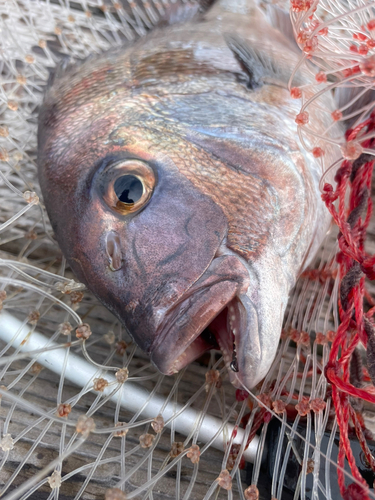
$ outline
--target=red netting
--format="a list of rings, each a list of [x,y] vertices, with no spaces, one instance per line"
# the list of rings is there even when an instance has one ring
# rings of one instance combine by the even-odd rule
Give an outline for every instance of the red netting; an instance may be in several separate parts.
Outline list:
[[[366,278],[373,280],[375,276],[375,256],[367,253],[365,248],[366,234],[372,212],[371,185],[374,161],[372,156],[363,154],[355,161],[344,160],[335,177],[337,185],[335,190],[330,183],[325,184],[322,197],[340,230],[338,238],[339,250],[336,258],[339,265],[340,284],[339,303],[340,325],[334,336],[328,363],[325,368],[327,378],[332,385],[332,396],[340,432],[339,456],[338,463],[343,469],[346,456],[353,476],[364,487],[360,492],[361,498],[369,498],[367,494],[368,486],[359,471],[352,452],[348,435],[349,430],[353,426],[366,458],[371,467],[375,472],[375,462],[366,443],[364,422],[360,414],[353,408],[351,397],[375,403],[375,394],[373,385],[362,388],[363,385],[375,380],[375,333],[372,317],[375,311],[374,306],[365,311],[364,303],[366,296]],[[375,112],[369,118],[352,130],[348,130],[346,136],[348,142],[357,139],[358,134],[364,130],[368,133],[375,129]],[[339,468],[338,475],[341,494],[346,499],[358,498],[358,485],[346,485],[343,472]],[[354,355],[355,350],[360,342],[367,350],[368,371],[362,368],[359,356]],[[374,139],[369,139],[361,144],[366,149],[374,146]]]

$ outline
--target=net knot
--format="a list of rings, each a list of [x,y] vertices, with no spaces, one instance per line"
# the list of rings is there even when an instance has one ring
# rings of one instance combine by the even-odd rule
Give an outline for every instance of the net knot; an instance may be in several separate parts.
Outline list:
[[[340,365],[338,361],[333,361],[327,363],[324,369],[324,373],[326,378],[327,378],[331,383],[334,378],[338,376],[340,371]]]
[[[322,200],[326,203],[332,203],[337,199],[338,195],[335,191],[334,193],[333,187],[331,184],[327,183],[325,183],[323,187],[323,192],[321,196]]]

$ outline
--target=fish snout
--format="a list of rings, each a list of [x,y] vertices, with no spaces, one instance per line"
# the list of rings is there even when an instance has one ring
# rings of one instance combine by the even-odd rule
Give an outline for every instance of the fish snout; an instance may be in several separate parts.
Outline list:
[[[232,254],[216,257],[201,278],[176,301],[168,310],[164,311],[155,335],[155,339],[149,350],[152,361],[161,372],[169,375],[177,372],[211,348],[221,350],[231,383],[238,388],[243,387],[250,389],[259,383],[267,374],[275,358],[281,332],[283,318],[287,302],[290,285],[276,262],[268,262],[268,258],[249,266],[236,256]]]
[[[236,256],[226,255],[215,258],[202,276],[176,301],[165,311],[156,331],[155,339],[149,350],[152,361],[162,373],[172,374],[177,372],[211,348],[220,349],[223,344],[218,336],[221,328],[224,332],[232,349],[233,345],[233,333],[229,330],[228,315],[228,309],[249,286],[249,274],[244,264]]]

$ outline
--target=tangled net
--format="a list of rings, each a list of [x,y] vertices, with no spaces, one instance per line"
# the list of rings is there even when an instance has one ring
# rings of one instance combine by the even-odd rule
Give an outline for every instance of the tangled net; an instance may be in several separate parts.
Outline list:
[[[73,277],[54,240],[39,194],[36,167],[36,116],[50,72],[64,53],[78,59],[141,36],[161,21],[170,2],[183,9],[186,2],[68,1],[8,0],[0,4],[1,53],[0,136],[0,304],[1,442],[0,470],[1,496],[7,500],[57,498],[124,500],[134,498],[152,499],[269,498],[339,498],[375,498],[373,491],[359,472],[358,444],[367,469],[375,471],[369,431],[373,424],[375,335],[372,319],[375,308],[368,282],[374,278],[374,258],[366,235],[371,234],[371,188],[374,129],[373,100],[364,100],[374,84],[375,17],[372,2],[291,0],[291,16],[296,38],[302,50],[300,65],[317,76],[310,87],[290,87],[292,95],[303,100],[297,120],[300,141],[323,163],[326,173],[337,169],[335,188],[322,181],[323,197],[340,231],[331,230],[312,267],[304,272],[292,294],[276,360],[264,382],[252,392],[234,389],[225,378],[226,369],[220,356],[214,351],[174,377],[163,377],[133,345],[117,321]],[[328,141],[341,151],[342,158],[335,165],[324,165],[326,134],[309,123],[308,107],[321,92],[327,92],[344,87],[353,97],[331,116],[338,138]],[[351,123],[344,142],[340,137],[340,122]],[[361,363],[367,347],[367,368]],[[268,459],[262,463],[262,456],[268,446]]]
[[[374,280],[375,256],[368,253],[365,247],[367,233],[372,213],[371,186],[374,161],[375,117],[374,83],[375,71],[375,28],[374,5],[369,2],[348,2],[347,6],[337,2],[315,2],[291,0],[292,18],[297,41],[304,53],[300,63],[312,62],[319,70],[315,75],[316,86],[320,87],[309,94],[296,118],[301,140],[306,144],[304,137],[313,138],[314,145],[310,149],[315,157],[324,159],[324,143],[330,142],[340,148],[342,156],[336,163],[325,167],[325,175],[320,182],[324,192],[322,197],[340,231],[336,259],[339,264],[339,306],[340,326],[332,336],[332,344],[325,373],[332,388],[332,399],[340,432],[338,464],[343,469],[346,459],[357,482],[346,485],[342,469],[338,468],[338,481],[341,494],[344,498],[368,498],[366,492],[367,484],[360,473],[350,443],[348,434],[353,428],[369,467],[374,471],[375,461],[366,441],[366,427],[362,417],[363,401],[374,403],[375,363],[375,332],[372,320],[375,302],[366,289],[366,278]],[[349,125],[344,142],[326,138],[328,130],[319,133],[306,127],[309,121],[307,109],[319,95],[334,88],[336,95],[344,95],[346,102],[331,114],[331,128],[341,121]],[[335,178],[336,189],[324,181],[325,176],[339,165]],[[367,368],[363,368],[361,357],[356,348],[360,345],[367,349]],[[308,89],[291,87],[291,96],[302,99]],[[333,205],[338,200],[337,208]]]

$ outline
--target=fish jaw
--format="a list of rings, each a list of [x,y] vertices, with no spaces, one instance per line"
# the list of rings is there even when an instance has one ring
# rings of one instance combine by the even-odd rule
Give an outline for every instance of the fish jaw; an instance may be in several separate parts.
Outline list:
[[[223,320],[224,311],[231,303],[236,301],[236,297],[248,288],[249,280],[248,270],[236,256],[222,256],[214,259],[205,273],[176,303],[165,312],[158,328],[155,340],[152,345],[149,352],[153,362],[161,372],[169,375],[177,372],[209,349],[221,347],[214,339],[218,330],[215,325]],[[230,337],[230,333],[226,329],[227,336]]]
[[[280,270],[282,266],[272,257],[274,264],[270,273],[266,264],[270,265],[270,257],[266,255],[254,264],[248,264],[229,251],[225,256],[215,258],[207,271],[180,301],[168,310],[161,321],[155,341],[149,351],[152,361],[162,373],[169,375],[176,373],[211,348],[221,350],[231,383],[236,387],[245,387],[250,389],[259,383],[266,375],[275,357],[281,331],[283,318],[287,302],[288,281]],[[277,279],[273,274],[280,274]]]
[[[240,329],[235,339],[237,358],[237,362],[238,372],[229,372],[229,377],[233,385],[238,388],[243,387],[251,389],[263,380],[269,371],[276,356],[276,352],[279,344],[283,318],[287,301],[280,300],[276,300],[273,294],[274,290],[268,290],[269,294],[265,297],[259,297],[256,301],[252,301],[247,295],[240,298],[234,311],[237,324],[247,325],[245,333]],[[272,314],[265,318],[263,315],[265,309],[271,310],[274,307]]]

